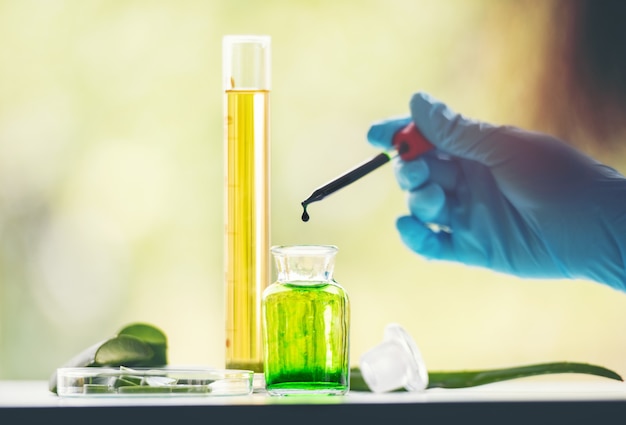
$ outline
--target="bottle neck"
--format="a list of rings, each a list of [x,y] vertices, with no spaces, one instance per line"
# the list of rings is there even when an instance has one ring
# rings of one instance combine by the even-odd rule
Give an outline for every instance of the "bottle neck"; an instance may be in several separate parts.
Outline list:
[[[301,286],[312,286],[334,282],[332,277],[325,278],[321,277],[302,278],[301,276],[295,276],[287,274],[281,275],[280,273],[277,277],[277,282],[280,283],[296,285]]]
[[[331,282],[333,279],[334,263],[335,255],[337,251],[336,247],[330,246],[284,246],[282,247],[273,247],[272,252],[276,261],[277,271],[277,282],[289,283],[298,282],[304,285],[308,282],[312,285],[327,282]]]

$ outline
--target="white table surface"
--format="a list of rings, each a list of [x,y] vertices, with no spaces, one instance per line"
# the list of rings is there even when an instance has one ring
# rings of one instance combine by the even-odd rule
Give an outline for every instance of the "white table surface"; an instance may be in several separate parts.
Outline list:
[[[241,396],[232,396],[152,397],[148,396],[112,397],[73,397],[61,398],[48,391],[46,381],[0,381],[0,407],[41,407],[147,405],[242,405],[312,403],[316,404],[411,403],[472,402],[495,402],[512,401],[517,402],[540,401],[626,401],[626,383],[609,380],[546,380],[520,379],[462,389],[439,389],[435,388],[415,393],[398,392],[381,394],[353,391],[344,396],[308,396],[272,397],[262,392]]]
[[[89,413],[108,421],[116,417],[116,423],[135,423],[139,418],[150,419],[150,423],[169,423],[175,418],[203,416],[219,418],[221,424],[228,417],[234,424],[253,419],[258,423],[292,423],[297,416],[296,425],[315,423],[326,425],[333,423],[352,424],[351,419],[357,425],[359,421],[379,421],[383,418],[414,416],[437,421],[438,425],[463,421],[479,420],[481,424],[494,423],[554,423],[556,417],[569,424],[588,423],[598,416],[620,415],[622,423],[626,420],[626,383],[605,379],[553,380],[525,378],[464,389],[431,389],[416,393],[399,392],[380,394],[352,391],[344,396],[306,396],[272,397],[261,391],[242,396],[146,397],[117,397],[61,398],[49,392],[45,381],[0,381],[0,424],[41,419],[57,420],[66,423],[83,423]]]

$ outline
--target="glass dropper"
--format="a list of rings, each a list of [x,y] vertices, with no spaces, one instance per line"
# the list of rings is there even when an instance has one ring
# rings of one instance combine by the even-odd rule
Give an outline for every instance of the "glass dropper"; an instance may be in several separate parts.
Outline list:
[[[433,149],[433,145],[425,139],[423,135],[419,132],[414,123],[411,123],[394,134],[392,143],[396,151],[386,152],[382,152],[371,159],[364,162],[321,187],[317,189],[305,200],[301,204],[303,208],[302,220],[306,222],[310,218],[307,210],[307,206],[314,202],[320,201],[331,194],[361,178],[398,156],[405,161],[409,161],[426,152]]]

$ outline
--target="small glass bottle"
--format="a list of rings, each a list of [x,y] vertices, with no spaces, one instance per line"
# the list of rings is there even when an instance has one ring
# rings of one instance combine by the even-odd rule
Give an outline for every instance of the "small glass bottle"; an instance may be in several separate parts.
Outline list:
[[[275,246],[271,248],[277,267],[277,280],[264,291],[263,298],[264,348],[264,370],[266,389],[270,395],[313,394],[342,395],[349,391],[349,303],[347,292],[332,278],[337,247],[330,245],[299,245],[294,246]]]

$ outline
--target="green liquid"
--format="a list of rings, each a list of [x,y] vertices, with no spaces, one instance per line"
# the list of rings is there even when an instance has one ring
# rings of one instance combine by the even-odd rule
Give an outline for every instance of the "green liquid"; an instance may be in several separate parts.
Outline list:
[[[337,283],[321,282],[274,283],[265,292],[264,299],[265,375],[266,389],[270,394],[281,395],[302,393],[335,394],[345,394],[349,388],[349,305],[346,292]]]

